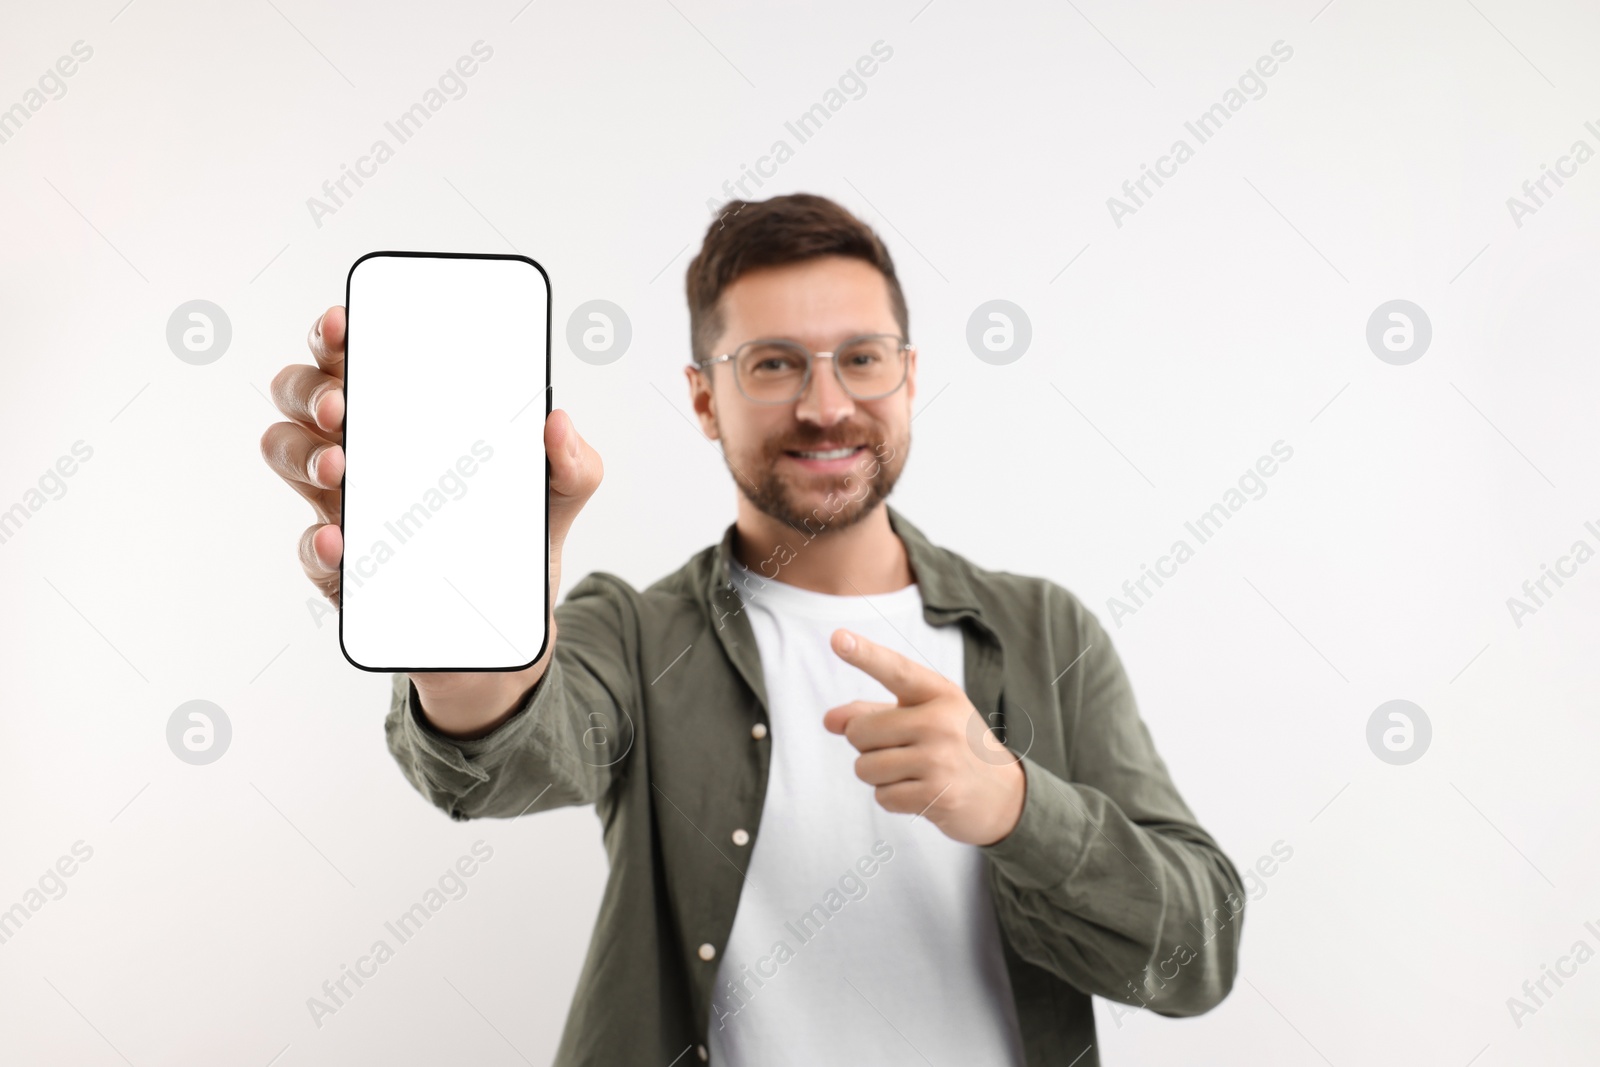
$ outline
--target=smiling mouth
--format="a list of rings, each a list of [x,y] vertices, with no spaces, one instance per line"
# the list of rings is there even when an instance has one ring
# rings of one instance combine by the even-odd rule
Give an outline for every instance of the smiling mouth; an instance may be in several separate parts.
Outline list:
[[[824,450],[786,450],[786,454],[794,457],[811,460],[826,461],[837,460],[847,458],[864,449],[866,445],[853,445]]]

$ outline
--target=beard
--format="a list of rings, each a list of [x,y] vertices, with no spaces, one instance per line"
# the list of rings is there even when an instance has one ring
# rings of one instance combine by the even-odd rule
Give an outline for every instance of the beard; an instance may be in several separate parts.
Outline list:
[[[870,514],[891,492],[904,467],[909,451],[909,433],[897,441],[891,441],[879,432],[840,426],[828,431],[804,425],[793,434],[774,438],[733,458],[724,450],[724,458],[742,494],[761,512],[800,531],[813,535],[848,528]],[[788,450],[811,450],[825,441],[842,439],[864,444],[847,470],[832,472],[810,471],[783,461]]]

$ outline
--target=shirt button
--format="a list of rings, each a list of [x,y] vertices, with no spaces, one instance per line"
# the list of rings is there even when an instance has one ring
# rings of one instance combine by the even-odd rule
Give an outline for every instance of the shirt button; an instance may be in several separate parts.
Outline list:
[[[704,943],[699,946],[698,951],[699,958],[706,961],[710,961],[715,957],[716,951],[715,946],[710,943]]]
[[[708,1061],[708,1051],[705,1045],[697,1045],[697,1053],[700,1060],[704,1061]]]
[[[732,840],[735,845],[742,846],[748,844],[750,838],[748,832],[742,828],[737,828],[732,833]]]
[[[764,738],[768,732],[767,726],[764,723],[758,722],[751,727],[751,736],[758,740]]]

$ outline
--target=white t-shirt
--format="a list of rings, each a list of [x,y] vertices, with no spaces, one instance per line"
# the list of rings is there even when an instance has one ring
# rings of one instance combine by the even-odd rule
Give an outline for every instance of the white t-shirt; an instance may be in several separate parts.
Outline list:
[[[853,770],[858,752],[844,736],[828,732],[821,723],[827,709],[857,699],[893,702],[894,696],[875,679],[840,659],[830,648],[830,633],[841,625],[927,665],[961,685],[965,673],[960,627],[927,625],[917,585],[872,597],[828,595],[766,578],[734,560],[735,579],[759,647],[769,707],[771,759],[761,820],[745,848],[753,849],[728,944],[719,965],[710,1022],[710,1062],[728,1067],[775,1067],[841,1063],[1022,1065],[1017,1019],[982,857],[975,847],[948,839],[928,818],[885,811]]]

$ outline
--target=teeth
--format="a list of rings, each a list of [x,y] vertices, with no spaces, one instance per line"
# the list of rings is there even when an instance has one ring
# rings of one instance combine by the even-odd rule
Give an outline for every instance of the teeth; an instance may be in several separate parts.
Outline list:
[[[796,453],[802,457],[823,460],[835,459],[847,457],[855,452],[857,447],[853,446],[826,451],[801,451]]]

